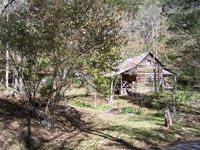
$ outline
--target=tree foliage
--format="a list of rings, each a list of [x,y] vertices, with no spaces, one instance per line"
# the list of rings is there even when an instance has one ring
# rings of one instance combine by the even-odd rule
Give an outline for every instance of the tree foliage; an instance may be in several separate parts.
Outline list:
[[[29,98],[31,106],[34,106],[34,99],[42,85],[46,86],[47,84],[40,82],[45,79],[51,80],[52,86],[47,97],[51,104],[55,104],[61,97],[58,95],[62,95],[67,87],[71,86],[77,73],[80,74],[93,74],[95,68],[100,68],[99,72],[94,73],[102,76],[106,71],[106,69],[112,69],[114,63],[118,57],[117,52],[121,37],[120,34],[120,26],[116,14],[112,13],[111,11],[103,1],[91,0],[81,0],[57,1],[41,0],[43,1],[28,0],[10,14],[7,22],[5,21],[5,17],[3,15],[2,30],[7,31],[2,34],[8,37],[11,48],[10,57],[14,66],[23,82],[25,90]],[[115,47],[117,51],[112,51],[113,47]]]
[[[174,1],[165,1],[163,6],[163,10],[164,14],[168,17],[169,29],[171,33],[171,37],[169,39],[167,43],[168,47],[172,51],[170,55],[169,56],[173,61],[175,66],[179,73],[179,77],[181,85],[189,85],[194,87],[200,85],[199,71],[200,65],[199,67],[200,60],[199,62],[200,53],[199,48],[200,50],[200,42],[199,44],[200,32],[200,21],[199,14],[200,16],[199,2],[194,0],[189,1],[187,0],[176,1],[178,0]]]

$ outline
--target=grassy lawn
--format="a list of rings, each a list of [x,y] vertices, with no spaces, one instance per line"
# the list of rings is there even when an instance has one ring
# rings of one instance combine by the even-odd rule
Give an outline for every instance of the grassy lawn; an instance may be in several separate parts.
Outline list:
[[[186,119],[182,121],[178,118],[175,120],[172,128],[168,129],[164,127],[164,118],[162,109],[153,109],[137,105],[133,98],[122,98],[116,97],[114,102],[112,105],[107,103],[102,97],[98,97],[95,108],[93,96],[80,96],[71,98],[66,101],[60,103],[56,111],[57,116],[56,119],[56,124],[54,129],[50,131],[45,130],[36,120],[32,119],[31,124],[31,129],[32,133],[31,137],[32,141],[33,149],[46,149],[51,150],[64,149],[82,149],[86,150],[95,149],[139,149],[158,148],[161,146],[182,141],[187,141],[196,139],[200,139],[200,123],[199,110],[197,105],[192,107],[198,98],[198,94],[195,96],[186,97],[191,101],[186,103],[184,98],[181,102],[180,112],[185,114]],[[0,148],[13,150],[11,149],[21,150],[26,149],[27,122],[26,117],[27,108],[23,101],[19,100],[8,99],[5,97],[1,97],[0,110]],[[70,110],[65,110],[64,106],[69,106]]]
[[[199,121],[195,121],[194,118],[199,118],[199,113],[198,115],[199,110],[196,106],[191,108],[191,103],[195,101],[196,98],[198,98],[198,93],[195,93],[197,96],[191,95],[193,97],[186,97],[191,102],[186,102],[186,99],[181,99],[180,106],[181,104],[180,113],[184,113],[189,118],[186,120],[181,122],[179,117],[174,119],[174,124],[171,130],[164,127],[164,115],[162,110],[150,109],[133,104],[133,100],[124,100],[119,98],[115,100],[114,104],[111,106],[107,104],[102,104],[94,109],[93,100],[82,100],[76,99],[70,103],[72,105],[78,109],[83,112],[87,112],[89,114],[94,114],[94,118],[92,119],[95,123],[95,128],[107,128],[104,133],[111,135],[114,137],[119,137],[137,147],[149,148],[151,147],[156,148],[162,145],[166,145],[170,143],[175,143],[177,142],[191,140],[200,138],[200,132]],[[105,108],[109,109],[116,108],[125,108],[123,107],[132,108],[127,111],[120,111],[113,113],[108,113]],[[190,113],[185,110],[186,108],[190,110]],[[103,140],[99,138],[99,142]],[[99,108],[104,108],[102,110]]]

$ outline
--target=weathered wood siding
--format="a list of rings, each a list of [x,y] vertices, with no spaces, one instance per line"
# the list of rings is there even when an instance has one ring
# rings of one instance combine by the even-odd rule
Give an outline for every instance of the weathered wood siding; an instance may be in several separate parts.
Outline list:
[[[137,74],[136,80],[138,81],[136,82],[151,82],[151,81],[153,82],[155,78],[155,71],[156,73],[156,80],[160,80],[162,71],[162,67],[160,63],[156,62],[154,64],[154,59],[149,55],[144,59],[143,58],[142,62],[138,64],[135,70],[135,74]],[[153,70],[155,69],[156,71]]]
[[[121,80],[122,85],[123,85],[121,89],[122,90],[126,91],[128,94],[131,93],[137,92],[139,93],[143,93],[154,90],[155,89],[155,85],[158,86],[162,83],[163,75],[163,66],[161,62],[159,62],[159,60],[155,58],[150,54],[149,54],[144,58],[142,58],[141,62],[137,62],[135,66],[133,62],[132,61],[133,66],[132,69],[129,70],[122,73]],[[156,78],[156,85],[155,82],[155,76]],[[127,86],[125,86],[125,83],[127,83]],[[121,94],[123,94],[122,91]],[[129,65],[131,65],[130,63]]]

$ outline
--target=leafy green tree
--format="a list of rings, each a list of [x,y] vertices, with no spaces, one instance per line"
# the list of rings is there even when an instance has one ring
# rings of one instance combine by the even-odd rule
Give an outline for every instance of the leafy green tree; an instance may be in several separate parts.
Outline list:
[[[168,17],[169,29],[170,33],[171,31],[171,35],[167,43],[169,50],[171,49],[170,55],[169,55],[171,63],[172,62],[174,62],[174,66],[179,74],[179,83],[183,85],[186,85],[192,87],[198,86],[200,85],[199,70],[200,66],[199,65],[200,61],[199,60],[200,54],[199,50],[200,46],[199,40],[200,36],[200,21],[199,14],[200,16],[199,2],[194,0],[188,1],[189,0],[174,1],[170,1],[166,0],[163,4],[163,14],[167,16]]]
[[[120,26],[117,18],[105,4],[101,1],[86,0],[58,1],[51,1],[45,0],[39,1],[29,0],[20,7],[11,13],[9,21],[6,26],[7,30],[5,34],[9,36],[10,49],[13,51],[10,54],[13,66],[15,67],[23,83],[25,91],[29,100],[31,111],[36,112],[35,103],[35,97],[40,89],[47,84],[41,84],[41,80],[50,80],[50,89],[47,97],[47,108],[53,108],[46,111],[51,114],[52,114],[56,103],[60,100],[66,88],[70,86],[73,83],[76,73],[83,73],[87,72],[92,74],[91,68],[97,67],[101,69],[100,74],[103,75],[106,67],[112,68],[114,62],[117,57],[117,52],[113,51],[113,47],[118,47],[120,43]]]

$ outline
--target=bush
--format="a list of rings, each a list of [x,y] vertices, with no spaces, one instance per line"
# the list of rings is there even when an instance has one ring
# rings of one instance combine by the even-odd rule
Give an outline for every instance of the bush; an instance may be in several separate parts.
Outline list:
[[[127,108],[120,109],[120,113],[123,114],[127,114],[132,113],[136,114],[140,114],[143,112],[140,110],[135,109],[132,107],[125,107]]]
[[[40,91],[41,96],[43,97],[47,97],[51,94],[49,93],[52,93],[53,89],[53,82],[51,78],[47,78],[45,81],[45,82],[41,88]]]
[[[89,103],[77,100],[78,101],[74,101],[73,104],[80,107],[87,107],[92,108],[93,106]]]
[[[175,99],[178,104],[179,104],[183,103],[191,97],[191,94],[189,92],[183,91],[177,91],[175,95]]]
[[[162,112],[156,112],[158,113],[154,113],[153,116],[156,117],[163,118],[164,117],[164,113]]]

